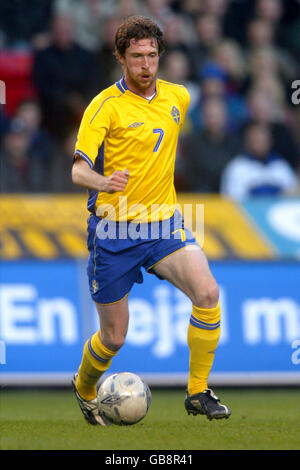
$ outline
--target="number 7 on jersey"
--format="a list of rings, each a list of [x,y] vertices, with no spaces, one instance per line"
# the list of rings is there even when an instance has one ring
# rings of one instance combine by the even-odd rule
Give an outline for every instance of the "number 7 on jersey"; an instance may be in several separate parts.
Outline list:
[[[159,134],[159,136],[155,146],[153,150],[153,152],[157,152],[161,144],[162,140],[164,136],[164,132],[163,130],[159,128],[152,129],[154,134]]]

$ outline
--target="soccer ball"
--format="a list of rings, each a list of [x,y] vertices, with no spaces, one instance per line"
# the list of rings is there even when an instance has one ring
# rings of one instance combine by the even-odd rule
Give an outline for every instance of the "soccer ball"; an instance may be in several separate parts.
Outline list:
[[[97,402],[99,410],[107,419],[115,424],[122,425],[132,425],[142,420],[147,413],[151,402],[151,393],[148,386],[138,375],[128,372],[123,372],[114,374],[105,379],[100,386],[97,395]]]

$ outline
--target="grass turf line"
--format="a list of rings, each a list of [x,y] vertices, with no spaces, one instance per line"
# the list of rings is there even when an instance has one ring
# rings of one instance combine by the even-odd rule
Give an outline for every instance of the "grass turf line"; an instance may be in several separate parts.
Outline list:
[[[83,450],[87,449],[98,450],[225,450],[289,450],[300,449],[300,399],[298,390],[273,389],[269,390],[215,390],[222,402],[231,408],[232,416],[227,420],[209,421],[203,416],[188,416],[184,409],[184,391],[172,390],[153,390],[151,407],[145,419],[134,426],[111,426],[107,428],[88,425],[84,420],[71,390],[52,391],[48,390],[4,390],[0,391],[0,450]]]

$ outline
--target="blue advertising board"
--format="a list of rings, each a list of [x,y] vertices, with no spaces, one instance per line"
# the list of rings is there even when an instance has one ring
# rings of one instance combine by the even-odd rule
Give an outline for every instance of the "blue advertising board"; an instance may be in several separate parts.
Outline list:
[[[1,377],[8,375],[24,377],[26,382],[26,375],[36,376],[38,381],[41,375],[73,371],[74,362],[80,361],[80,352],[83,342],[83,329],[80,312],[80,292],[78,288],[78,268],[75,261],[57,261],[53,262],[31,261],[1,262],[0,275],[0,338],[5,347],[5,363],[0,366]]]
[[[78,369],[84,341],[99,328],[95,308],[89,296],[84,262],[73,260],[47,261],[23,261],[3,261],[0,270],[0,384],[69,384],[73,373]],[[266,262],[224,261],[211,263],[211,268],[220,286],[222,314],[222,332],[211,376],[211,384],[269,384],[300,383],[300,263],[294,262],[272,261]],[[128,333],[125,345],[113,361],[110,372],[130,370],[139,374],[153,384],[185,384],[187,380],[189,355],[186,339],[191,303],[187,297],[166,281],[160,281],[153,275],[145,275],[143,284],[134,286],[129,298],[130,318]]]

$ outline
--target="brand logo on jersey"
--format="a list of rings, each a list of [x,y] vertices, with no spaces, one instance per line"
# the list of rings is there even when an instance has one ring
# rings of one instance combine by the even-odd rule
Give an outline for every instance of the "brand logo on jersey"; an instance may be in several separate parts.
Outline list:
[[[171,112],[171,114],[174,120],[177,124],[180,122],[180,114],[179,109],[175,106],[173,106]]]
[[[132,128],[136,128],[144,124],[144,122],[135,122],[131,124],[127,127]]]

